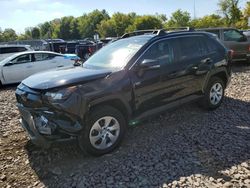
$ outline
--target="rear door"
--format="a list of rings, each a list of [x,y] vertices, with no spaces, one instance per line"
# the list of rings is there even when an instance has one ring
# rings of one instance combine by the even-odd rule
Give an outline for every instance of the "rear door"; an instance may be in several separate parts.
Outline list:
[[[30,54],[24,54],[26,55],[21,55],[17,57],[8,63],[3,66],[3,73],[4,79],[6,83],[16,83],[20,82],[24,79],[31,75],[35,72],[34,68],[34,64],[32,61],[32,55]]]
[[[58,59],[56,59],[57,55],[49,53],[35,53],[34,55],[35,63],[34,63],[36,68],[36,72],[39,72],[52,69],[60,67],[62,67],[63,62],[58,61]],[[60,57],[62,57],[61,55]]]
[[[169,39],[169,44],[173,49],[174,57],[172,61],[165,61],[165,63],[162,67],[162,76],[161,81],[164,86],[164,103],[172,102],[178,99],[197,94],[201,91],[202,86],[201,85],[202,79],[207,71],[200,71],[201,65],[203,64],[210,63],[211,59],[208,58],[205,54],[206,54],[200,40],[202,36],[196,35],[191,36],[189,35],[181,37]]]

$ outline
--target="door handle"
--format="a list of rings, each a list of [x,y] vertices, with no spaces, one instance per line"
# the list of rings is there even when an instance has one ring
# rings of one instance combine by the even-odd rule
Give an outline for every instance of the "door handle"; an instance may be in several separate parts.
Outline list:
[[[27,68],[32,68],[32,65],[28,65],[28,66],[25,67]]]
[[[60,65],[56,67],[58,67],[59,68],[64,66],[62,65]]]
[[[206,58],[202,60],[201,61],[202,64],[207,64],[212,63],[212,59],[210,58]]]

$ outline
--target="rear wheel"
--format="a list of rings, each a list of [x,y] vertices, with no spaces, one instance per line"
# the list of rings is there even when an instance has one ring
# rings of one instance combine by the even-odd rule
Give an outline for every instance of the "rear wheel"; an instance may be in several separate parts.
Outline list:
[[[95,155],[102,155],[108,153],[112,151],[119,146],[125,133],[126,126],[126,122],[124,116],[116,109],[110,106],[102,106],[104,107],[95,108],[90,115],[87,121],[86,126],[83,132],[78,138],[80,148],[90,154]]]
[[[206,89],[205,94],[201,102],[202,106],[207,109],[213,110],[219,107],[221,104],[223,100],[224,96],[225,87],[225,83],[218,77],[212,77],[209,82]]]

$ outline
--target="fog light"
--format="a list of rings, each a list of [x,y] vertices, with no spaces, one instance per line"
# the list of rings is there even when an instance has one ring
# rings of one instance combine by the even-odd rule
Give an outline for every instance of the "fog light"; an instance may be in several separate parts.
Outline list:
[[[47,120],[44,116],[40,116],[42,117],[38,118],[38,120],[36,124],[38,126],[36,126],[38,130],[41,134],[51,135],[52,134],[52,130],[48,123],[48,118]]]

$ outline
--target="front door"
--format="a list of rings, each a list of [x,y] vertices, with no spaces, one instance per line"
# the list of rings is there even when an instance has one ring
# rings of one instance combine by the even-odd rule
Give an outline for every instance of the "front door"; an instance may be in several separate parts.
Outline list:
[[[135,96],[135,107],[138,113],[155,108],[156,107],[160,106],[164,96],[164,92],[165,86],[163,85],[161,80],[162,76],[162,66],[164,66],[165,61],[172,61],[174,55],[170,53],[168,41],[164,39],[156,42],[151,45],[144,53],[132,68],[130,74],[133,86]],[[145,67],[141,65],[146,62],[152,62],[152,66]]]
[[[16,83],[20,82],[29,76],[33,74],[34,70],[34,64],[32,61],[31,54],[24,54],[26,55],[21,55],[17,57],[3,66],[3,76],[6,84],[9,83]]]

